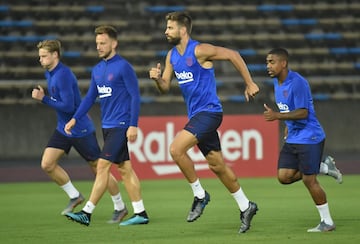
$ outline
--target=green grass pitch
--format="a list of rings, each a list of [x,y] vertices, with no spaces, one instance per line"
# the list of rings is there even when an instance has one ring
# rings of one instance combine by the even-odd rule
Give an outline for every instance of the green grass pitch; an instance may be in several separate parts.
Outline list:
[[[359,189],[360,175],[349,175],[344,177],[344,183],[340,185],[332,178],[320,175],[319,179],[327,194],[332,216],[337,226],[336,231],[329,233],[307,233],[306,230],[317,225],[319,221],[319,215],[307,191],[301,182],[290,185],[280,185],[275,178],[247,178],[239,180],[247,196],[258,204],[259,208],[258,214],[254,217],[250,231],[240,236],[237,232],[239,228],[239,211],[232,197],[217,179],[202,179],[202,184],[211,196],[211,200],[200,219],[192,223],[186,223],[186,217],[192,202],[192,195],[191,190],[185,180],[150,180],[142,181],[142,187],[144,202],[151,221],[148,225],[126,226],[111,225],[106,223],[113,211],[113,205],[107,192],[93,213],[91,225],[87,227],[71,221],[60,215],[68,200],[64,192],[52,182],[26,183],[0,183],[0,241],[7,244],[16,243],[28,244],[35,243],[140,243],[148,244],[175,243],[245,243],[264,243],[268,244],[289,243],[293,244],[302,243],[360,243],[360,219],[359,202],[360,198]],[[77,181],[73,183],[88,197],[92,185],[91,181]],[[128,208],[132,215],[132,208],[124,188],[120,183],[122,194]]]

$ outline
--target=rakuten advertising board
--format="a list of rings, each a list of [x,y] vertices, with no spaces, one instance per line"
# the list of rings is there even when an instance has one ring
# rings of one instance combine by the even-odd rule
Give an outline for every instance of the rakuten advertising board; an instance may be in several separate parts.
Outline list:
[[[263,177],[276,176],[276,172],[278,153],[278,147],[279,129],[277,121],[271,122],[266,122],[262,115],[224,115],[222,124],[218,130],[221,143],[222,151],[225,162],[233,169],[238,177]],[[169,150],[170,145],[177,132],[182,129],[188,120],[186,116],[144,116],[139,119],[138,139],[134,142],[129,144],[130,157],[134,168],[137,174],[140,179],[158,179],[183,178],[181,171],[171,157]],[[187,152],[194,162],[199,177],[205,178],[215,177],[215,174],[209,170],[208,165],[200,151],[195,147]],[[113,167],[113,173],[119,177],[118,173]]]

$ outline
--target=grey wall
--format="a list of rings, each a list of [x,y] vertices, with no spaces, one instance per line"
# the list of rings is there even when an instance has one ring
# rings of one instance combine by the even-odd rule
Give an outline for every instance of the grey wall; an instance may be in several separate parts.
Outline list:
[[[55,112],[43,104],[27,104],[5,105],[1,104],[0,109],[0,159],[33,158],[40,158],[40,157],[49,137],[55,128],[56,116]],[[358,127],[360,123],[359,105],[359,101],[354,100],[316,101],[315,106],[319,118],[327,134],[326,151],[341,152],[347,152],[360,151],[359,131]],[[186,111],[183,103],[158,103],[142,104],[141,115],[185,115]],[[223,103],[225,114],[262,114],[263,110],[263,102],[241,103],[229,103]],[[100,121],[99,108],[97,104],[91,109],[90,113],[96,123],[98,136],[101,141]],[[76,153],[72,152],[69,157],[77,157]],[[273,104],[269,103],[274,108]]]

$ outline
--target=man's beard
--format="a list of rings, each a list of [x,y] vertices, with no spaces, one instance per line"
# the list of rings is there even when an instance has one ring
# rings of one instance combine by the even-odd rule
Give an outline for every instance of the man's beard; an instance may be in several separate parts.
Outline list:
[[[179,44],[181,39],[179,38],[181,37],[177,37],[175,38],[168,38],[168,42],[173,45],[178,45]]]

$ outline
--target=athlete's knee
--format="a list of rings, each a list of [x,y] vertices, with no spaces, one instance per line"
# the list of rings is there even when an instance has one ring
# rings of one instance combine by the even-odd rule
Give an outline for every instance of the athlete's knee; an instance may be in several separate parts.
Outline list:
[[[209,162],[209,169],[216,174],[219,174],[225,171],[226,169],[225,164],[224,164],[220,162]]]
[[[299,170],[293,169],[288,169],[280,168],[278,171],[278,181],[282,184],[291,184],[298,181],[302,179],[302,174]]]
[[[225,173],[227,171],[227,167],[229,167],[222,161],[220,161],[212,162],[210,160],[209,165],[209,169],[214,173],[218,175],[221,174]]]
[[[294,182],[294,178],[293,174],[285,173],[280,173],[279,171],[278,176],[278,181],[282,184],[290,184]]]
[[[52,172],[55,168],[57,164],[57,162],[52,160],[44,160],[44,158],[41,162],[41,167],[43,171],[48,172]]]
[[[54,171],[58,165],[58,163],[60,159],[65,152],[61,149],[59,149],[47,147],[44,151],[42,156],[41,165],[42,170],[48,173],[50,173]]]
[[[278,179],[279,183],[284,184],[284,185],[293,183],[293,180],[289,177],[282,176],[278,176]]]
[[[282,184],[286,185],[287,184],[291,184],[300,180],[302,179],[301,174],[297,175],[299,174],[278,174],[278,181]]]
[[[183,153],[184,155],[184,152],[183,152],[177,147],[173,144],[171,144],[170,147],[169,151],[171,156],[172,156],[172,157],[176,162],[176,159],[180,158]]]
[[[101,174],[110,172],[111,163],[110,161],[101,159],[102,160],[98,160],[96,168],[96,172],[97,174]]]
[[[220,151],[211,151],[205,156],[209,164],[209,166],[210,170],[216,174],[222,173],[222,172],[226,171],[226,168],[227,166],[224,161]]]

